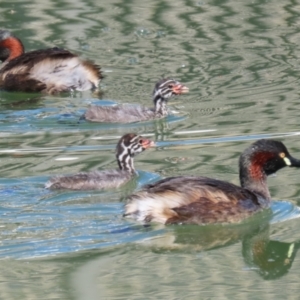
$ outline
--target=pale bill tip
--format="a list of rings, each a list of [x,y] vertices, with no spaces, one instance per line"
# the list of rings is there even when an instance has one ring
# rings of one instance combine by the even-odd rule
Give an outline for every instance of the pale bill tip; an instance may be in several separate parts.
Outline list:
[[[184,85],[181,89],[181,93],[188,93],[189,92],[189,88],[185,86]]]
[[[289,158],[285,157],[283,159],[287,166],[291,166],[291,162]]]

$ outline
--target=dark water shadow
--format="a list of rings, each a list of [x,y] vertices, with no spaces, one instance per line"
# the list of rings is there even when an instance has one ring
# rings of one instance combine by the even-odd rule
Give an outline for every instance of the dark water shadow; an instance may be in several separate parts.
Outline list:
[[[291,268],[300,245],[300,241],[286,242],[270,239],[270,223],[271,211],[260,214],[262,218],[260,221],[257,216],[249,222],[243,224],[233,225],[220,225],[198,226],[191,225],[179,226],[170,226],[166,234],[146,240],[142,245],[148,247],[157,254],[174,253],[196,253],[204,251],[209,251],[229,246],[241,242],[242,248],[242,256],[247,267],[258,274],[265,280],[273,280],[285,276]]]

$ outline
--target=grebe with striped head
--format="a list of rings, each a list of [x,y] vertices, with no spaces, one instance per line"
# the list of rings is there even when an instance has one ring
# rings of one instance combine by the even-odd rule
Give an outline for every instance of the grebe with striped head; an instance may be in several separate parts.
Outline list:
[[[46,183],[45,187],[52,189],[90,190],[98,189],[97,190],[113,188],[117,188],[129,182],[136,174],[133,159],[135,155],[155,145],[153,141],[131,133],[123,135],[116,146],[116,156],[118,163],[119,169],[99,171],[83,172],[74,175],[64,176],[56,176],[52,178]]]
[[[172,79],[165,78],[156,83],[153,93],[154,108],[150,108],[138,105],[132,105],[128,104],[112,106],[91,106],[84,114],[81,118],[93,122],[120,123],[130,123],[142,121],[145,121],[162,118],[168,115],[167,102],[169,98],[176,95],[180,95],[189,91],[189,89],[185,86],[176,80]]]

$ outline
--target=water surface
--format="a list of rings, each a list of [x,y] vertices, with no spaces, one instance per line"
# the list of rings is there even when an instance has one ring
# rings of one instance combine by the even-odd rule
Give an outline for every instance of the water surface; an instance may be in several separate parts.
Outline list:
[[[102,93],[100,97],[89,92],[51,96],[0,91],[0,161],[1,167],[0,190],[0,253],[2,277],[0,292],[0,299],[180,299],[209,298],[228,299],[297,298],[300,264],[298,253],[300,234],[299,211],[300,195],[298,169],[285,169],[268,179],[274,202],[271,209],[242,224],[233,226],[155,226],[145,227],[122,218],[123,204],[127,195],[145,183],[164,177],[182,174],[211,176],[238,184],[238,156],[250,143],[260,138],[274,138],[283,141],[294,156],[300,158],[299,97],[299,8],[296,2],[268,1],[237,2],[233,1],[108,1],[13,1],[1,1],[0,14],[0,25],[21,37],[27,50],[56,46],[66,48],[101,65],[105,78],[100,85]],[[45,183],[51,175],[116,167],[114,149],[119,137],[128,132],[136,132],[148,136],[157,142],[157,147],[136,157],[136,166],[140,174],[133,182],[120,190],[104,191],[50,191],[43,188]],[[88,105],[113,105],[117,103],[133,103],[152,106],[151,94],[156,80],[167,76],[180,80],[190,88],[190,93],[170,100],[171,115],[164,120],[124,125],[77,122]]]

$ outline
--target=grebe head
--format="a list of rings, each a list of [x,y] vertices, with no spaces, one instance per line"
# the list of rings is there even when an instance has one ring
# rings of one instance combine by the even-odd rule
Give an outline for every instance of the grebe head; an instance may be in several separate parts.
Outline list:
[[[252,182],[264,182],[267,176],[276,172],[282,168],[286,166],[293,167],[300,167],[300,160],[293,158],[289,153],[287,149],[283,143],[279,141],[262,139],[257,141],[245,150],[240,157],[240,177],[241,185],[245,187]]]
[[[22,43],[19,39],[15,37],[7,30],[0,30],[0,60],[3,62],[7,60],[12,60],[12,59],[17,57],[24,53],[24,47]]]
[[[165,78],[157,82],[154,89],[153,94],[153,98],[154,98],[159,95],[162,99],[167,99],[175,95],[179,95],[184,93],[188,93],[189,89],[189,88],[183,85],[179,82],[173,79]]]
[[[116,150],[116,156],[120,170],[126,170],[134,173],[135,172],[133,163],[133,159],[134,155],[142,152],[148,148],[149,148],[155,145],[156,144],[152,141],[141,136],[139,136],[133,133],[129,133],[122,136],[117,145]]]
[[[179,82],[173,79],[165,78],[166,79],[162,79],[156,83],[153,93],[153,100],[155,105],[155,109],[156,113],[161,113],[162,115],[166,115],[167,113],[166,103],[169,98],[173,96],[178,95],[185,93],[188,93],[189,89],[189,88],[183,85]]]
[[[7,39],[12,36],[11,33],[7,30],[0,30],[0,41],[6,40]]]

